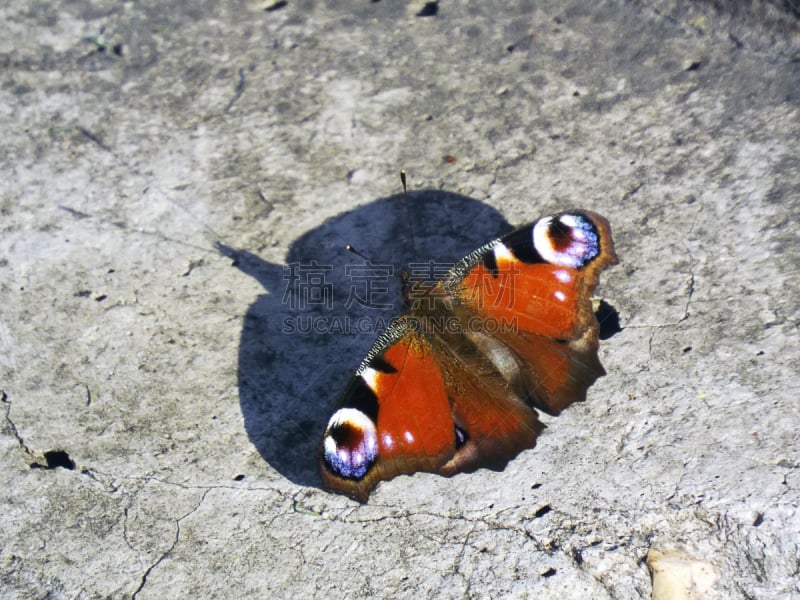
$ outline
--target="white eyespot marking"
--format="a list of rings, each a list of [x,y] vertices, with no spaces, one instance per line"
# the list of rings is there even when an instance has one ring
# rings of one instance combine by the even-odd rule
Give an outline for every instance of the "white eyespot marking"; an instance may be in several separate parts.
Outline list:
[[[544,260],[553,264],[573,268],[580,268],[597,256],[600,252],[598,235],[591,221],[580,215],[567,214],[559,217],[557,221],[550,217],[543,218],[534,226],[532,238],[535,249]]]
[[[501,243],[497,243],[493,249],[495,259],[498,263],[504,261],[508,262],[512,262],[517,260],[511,251],[505,244]]]
[[[560,268],[559,270],[554,271],[554,275],[559,282],[564,283],[571,283],[572,278],[569,272]]]
[[[394,440],[392,436],[388,433],[384,433],[381,438],[382,443],[384,447],[388,449],[392,449],[394,445]]]
[[[532,234],[534,248],[545,260],[549,260],[545,253],[552,252],[552,245],[549,236],[549,232],[552,221],[552,217],[545,217],[535,224]]]
[[[413,434],[409,431],[405,431],[403,435],[405,440],[409,444],[413,444],[414,442],[414,438]]]
[[[372,420],[359,410],[354,408],[342,408],[335,412],[328,424],[323,443],[323,452],[324,460],[330,470],[341,477],[351,479],[359,479],[364,476],[378,456],[377,430]]]
[[[378,371],[370,367],[365,367],[361,373],[361,377],[367,385],[374,393],[378,394],[378,384],[377,380],[379,375]]]
[[[559,222],[572,229],[576,228],[580,228],[583,220],[581,216],[566,214],[559,217]]]
[[[563,302],[566,300],[566,296],[563,291],[559,290],[558,290],[554,292],[554,294],[555,298],[560,301]]]

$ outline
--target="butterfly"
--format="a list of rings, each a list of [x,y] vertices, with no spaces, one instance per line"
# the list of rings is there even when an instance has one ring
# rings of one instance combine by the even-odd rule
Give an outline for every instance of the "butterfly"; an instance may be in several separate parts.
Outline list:
[[[354,374],[327,426],[320,445],[319,466],[324,486],[365,503],[377,484],[403,474],[431,472],[446,476],[487,468],[500,470],[523,450],[532,448],[544,426],[538,418],[537,409],[554,416],[574,402],[584,400],[589,386],[605,372],[598,358],[599,328],[590,300],[604,269],[617,263],[609,223],[603,216],[580,209],[540,218],[481,247],[457,262],[439,282],[403,281],[409,311],[391,323],[378,338]]]

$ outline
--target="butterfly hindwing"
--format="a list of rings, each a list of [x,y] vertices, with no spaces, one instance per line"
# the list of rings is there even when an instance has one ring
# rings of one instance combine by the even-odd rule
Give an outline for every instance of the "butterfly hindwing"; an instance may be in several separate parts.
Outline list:
[[[447,476],[462,472],[470,472],[480,468],[501,469],[522,450],[533,447],[536,438],[543,427],[536,414],[519,396],[493,361],[474,340],[474,335],[465,335],[454,341],[455,333],[442,336],[446,342],[436,354],[441,369],[445,376],[445,382],[457,436],[457,447],[451,458],[437,472]]]

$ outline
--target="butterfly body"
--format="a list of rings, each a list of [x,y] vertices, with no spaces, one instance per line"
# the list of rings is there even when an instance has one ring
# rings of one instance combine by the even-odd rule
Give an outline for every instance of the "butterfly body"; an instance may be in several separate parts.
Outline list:
[[[603,269],[617,262],[607,220],[589,211],[573,211],[539,219],[483,246],[462,259],[436,284],[413,282],[405,287],[409,312],[393,322],[377,340],[354,375],[326,429],[320,450],[320,472],[326,487],[364,502],[378,482],[418,471],[432,472],[447,476],[484,467],[501,469],[521,451],[532,447],[543,427],[534,408],[556,415],[572,402],[583,400],[587,389],[604,371],[598,359],[598,325],[591,308],[591,297]]]

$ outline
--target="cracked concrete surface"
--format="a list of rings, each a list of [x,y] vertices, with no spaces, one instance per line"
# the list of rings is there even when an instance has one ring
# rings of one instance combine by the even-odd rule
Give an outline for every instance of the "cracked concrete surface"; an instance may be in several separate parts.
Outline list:
[[[435,16],[417,17],[422,4],[313,2],[168,5],[79,1],[53,4],[8,2],[3,6],[0,224],[0,388],[2,392],[0,572],[4,597],[426,597],[649,598],[648,552],[680,552],[709,564],[718,577],[708,598],[800,598],[800,478],[798,345],[800,249],[795,219],[800,212],[800,37],[795,4],[636,2],[516,2],[499,10],[480,2],[440,2]],[[484,471],[448,479],[420,474],[383,483],[365,506],[321,490],[315,470],[316,444],[341,387],[374,338],[374,333],[281,333],[285,318],[371,316],[356,306],[346,311],[345,243],[395,266],[419,259],[453,260],[510,227],[574,205],[595,210],[610,218],[622,264],[604,274],[598,293],[619,312],[622,330],[600,346],[607,375],[590,389],[587,401],[552,420],[538,444],[499,473]],[[334,310],[296,309],[284,302],[284,263],[313,261],[333,266]],[[407,168],[413,192],[407,204],[398,192],[398,169]]]

